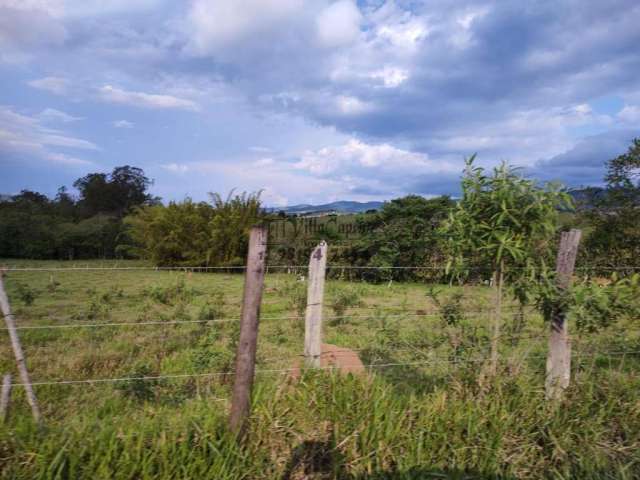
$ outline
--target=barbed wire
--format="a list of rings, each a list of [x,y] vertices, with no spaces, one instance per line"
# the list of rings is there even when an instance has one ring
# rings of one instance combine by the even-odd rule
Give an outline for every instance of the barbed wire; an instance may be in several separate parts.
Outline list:
[[[174,379],[195,378],[229,376],[235,375],[235,372],[209,372],[205,373],[179,374],[172,374],[148,376],[128,377],[94,379],[68,380],[44,381],[25,383],[13,383],[12,386],[20,387],[31,386],[72,385],[87,384],[116,383],[131,381],[153,381],[167,379]],[[378,368],[384,368],[396,366],[407,366],[424,365],[436,363],[454,363],[465,362],[469,363],[486,361],[485,357],[480,358],[455,359],[447,358],[435,358],[421,361],[411,362],[393,362],[378,364],[367,364],[361,367],[371,369]],[[571,358],[589,358],[597,356],[610,356],[610,357],[640,354],[640,350],[633,350],[631,351],[595,352],[588,354],[575,354]],[[255,375],[270,374],[279,374],[299,372],[304,369],[298,367],[282,369],[259,369],[255,370]],[[314,370],[340,370],[340,367],[335,365],[315,368]],[[546,355],[526,355],[524,359],[546,358]]]

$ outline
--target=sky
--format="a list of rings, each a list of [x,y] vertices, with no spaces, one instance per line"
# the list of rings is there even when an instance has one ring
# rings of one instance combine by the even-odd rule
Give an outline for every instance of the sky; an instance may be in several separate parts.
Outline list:
[[[477,164],[489,168],[503,161],[522,167],[524,174],[543,181],[560,181],[570,187],[601,184],[606,160],[625,152],[634,136],[640,136],[640,6],[638,0],[468,1],[336,0],[0,0],[0,193],[13,194],[27,188],[49,194],[90,172],[105,172],[125,164],[141,167],[154,182],[152,192],[166,200],[207,200],[207,192],[262,191],[263,202],[270,206],[349,200],[384,200],[411,193],[428,196],[457,193],[465,157],[477,152]]]

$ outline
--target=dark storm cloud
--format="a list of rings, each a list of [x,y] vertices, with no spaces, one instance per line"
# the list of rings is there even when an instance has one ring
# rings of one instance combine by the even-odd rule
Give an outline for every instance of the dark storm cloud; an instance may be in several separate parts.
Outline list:
[[[537,162],[534,167],[527,169],[527,173],[534,178],[547,181],[560,181],[570,187],[602,184],[606,162],[625,152],[634,137],[640,135],[639,130],[619,130],[584,138],[568,151],[547,160]]]

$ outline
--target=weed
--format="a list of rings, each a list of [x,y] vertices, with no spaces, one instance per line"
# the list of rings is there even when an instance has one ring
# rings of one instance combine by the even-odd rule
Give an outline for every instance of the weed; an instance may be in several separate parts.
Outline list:
[[[190,287],[186,286],[184,277],[180,276],[173,285],[165,286],[155,285],[147,288],[143,291],[143,295],[148,297],[159,303],[167,305],[174,305],[180,302],[189,302],[194,297],[196,292]]]
[[[224,309],[225,303],[224,294],[221,292],[216,292],[208,299],[205,302],[200,308],[197,316],[198,320],[214,320],[224,318]]]
[[[287,305],[289,309],[294,311],[298,317],[304,317],[306,309],[307,297],[307,287],[306,283],[295,281],[287,281],[284,285],[280,292],[281,295],[288,300]]]
[[[329,305],[332,310],[334,317],[329,324],[336,325],[348,323],[345,317],[346,312],[350,308],[361,306],[363,305],[362,296],[360,290],[353,287],[345,287],[347,286],[335,290],[331,296],[332,299]]]
[[[101,318],[103,319],[108,318],[113,307],[111,294],[108,292],[101,293],[103,294],[94,293],[89,300],[89,304],[85,312],[84,317],[90,320]]]
[[[116,388],[125,396],[140,401],[149,401],[153,399],[155,395],[155,391],[154,387],[159,383],[159,379],[149,379],[144,377],[153,377],[155,375],[149,366],[145,364],[142,364],[137,367],[129,374],[125,375],[124,378],[131,378],[131,380],[124,380],[116,384]]]
[[[17,283],[16,288],[16,292],[21,302],[26,306],[31,306],[34,302],[37,297],[37,291],[29,286],[22,283]]]

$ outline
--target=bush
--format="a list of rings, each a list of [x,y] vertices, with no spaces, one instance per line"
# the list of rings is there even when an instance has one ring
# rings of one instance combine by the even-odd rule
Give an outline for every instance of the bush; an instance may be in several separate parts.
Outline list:
[[[596,332],[613,324],[623,318],[640,318],[640,273],[623,279],[618,279],[614,274],[609,284],[603,285],[587,280],[580,284],[573,287],[570,301],[569,314],[579,330],[589,332]]]
[[[294,281],[287,281],[281,291],[282,296],[288,299],[288,308],[294,311],[298,317],[304,317],[306,309],[307,299],[307,286],[306,282]]]
[[[109,315],[112,309],[112,298],[110,292],[106,292],[101,294],[93,293],[89,301],[89,304],[85,316],[87,319],[108,318]]]
[[[334,324],[339,324],[346,323],[345,314],[347,309],[360,306],[363,304],[361,297],[361,292],[357,289],[350,287],[342,286],[339,288],[334,290],[331,301],[329,305],[333,312],[335,318],[329,323]]]
[[[200,308],[198,314],[198,320],[212,320],[219,319],[224,317],[224,304],[225,306],[224,294],[221,292],[217,292],[211,296],[211,298],[206,300],[204,304]]]
[[[32,288],[27,285],[20,283],[18,283],[16,287],[16,292],[20,300],[25,306],[29,306],[33,304],[37,296],[36,290]]]
[[[457,292],[441,300],[441,292],[439,292],[432,287],[427,294],[429,298],[431,298],[438,310],[441,319],[444,325],[449,326],[458,326],[462,324],[465,319],[464,311],[462,303],[463,293]]]
[[[158,385],[159,380],[155,379],[143,379],[143,377],[153,376],[154,374],[148,365],[143,364],[134,369],[131,373],[124,376],[132,379],[130,380],[126,380],[116,383],[116,389],[120,390],[123,395],[127,397],[132,398],[138,401],[147,401],[152,400],[155,396],[154,386]]]
[[[174,305],[180,303],[189,302],[195,295],[195,290],[186,286],[184,277],[179,277],[174,285],[164,286],[155,285],[147,288],[143,291],[143,295],[147,296],[157,302],[167,305]]]

